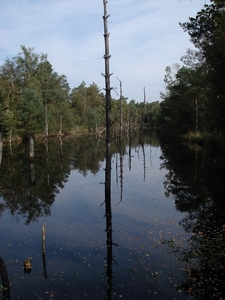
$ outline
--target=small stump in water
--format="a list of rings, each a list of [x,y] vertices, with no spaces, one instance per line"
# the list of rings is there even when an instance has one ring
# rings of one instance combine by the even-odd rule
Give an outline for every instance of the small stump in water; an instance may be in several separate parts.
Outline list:
[[[28,274],[26,273],[30,274],[32,270],[32,263],[30,258],[29,258],[25,260],[24,261],[23,265],[24,269],[24,274]]]

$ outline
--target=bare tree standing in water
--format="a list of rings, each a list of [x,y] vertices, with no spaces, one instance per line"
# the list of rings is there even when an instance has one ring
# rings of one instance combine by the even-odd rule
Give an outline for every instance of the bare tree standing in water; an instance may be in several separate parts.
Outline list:
[[[105,180],[105,206],[106,228],[106,232],[107,238],[106,236],[107,254],[106,270],[107,286],[107,299],[111,299],[112,289],[112,263],[113,259],[112,248],[113,244],[112,239],[112,223],[111,200],[111,96],[110,77],[111,75],[109,69],[109,61],[110,57],[109,52],[109,36],[107,20],[109,16],[107,13],[107,1],[103,0],[104,10],[104,14],[103,18],[104,22],[104,30],[105,52],[104,56],[105,62],[105,74],[101,74],[105,77],[105,95],[106,101],[105,105],[106,117],[106,157]]]
[[[109,36],[107,20],[109,16],[107,14],[107,1],[103,0],[104,10],[104,14],[103,18],[104,22],[104,31],[105,49],[105,53],[104,57],[105,61],[105,74],[101,74],[105,77],[105,95],[106,101],[105,105],[106,117],[106,168],[107,172],[105,172],[105,191],[107,191],[107,195],[112,193],[111,192],[111,96],[110,77],[111,75],[109,69],[109,61],[110,57],[109,52]]]

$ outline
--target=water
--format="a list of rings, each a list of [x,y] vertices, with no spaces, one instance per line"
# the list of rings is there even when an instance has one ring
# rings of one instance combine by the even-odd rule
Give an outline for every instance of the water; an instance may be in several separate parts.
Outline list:
[[[177,210],[177,199],[168,186],[168,179],[171,184],[177,175],[170,176],[171,168],[168,164],[169,153],[166,145],[160,146],[157,136],[145,136],[142,143],[138,138],[130,143],[124,143],[120,152],[113,144],[111,193],[112,227],[110,246],[106,228],[104,178],[105,178],[104,143],[89,137],[71,138],[63,139],[62,148],[58,141],[50,141],[47,149],[43,142],[36,143],[35,161],[31,166],[22,145],[14,145],[10,155],[9,144],[3,150],[0,185],[1,193],[1,232],[0,255],[7,269],[10,285],[11,299],[121,299],[196,299],[190,293],[190,287],[181,289],[181,283],[189,280],[185,271],[186,262],[180,262],[180,252],[174,251],[180,247],[184,249],[189,247],[189,242],[192,232],[185,229],[183,225],[185,219],[189,218],[189,210]],[[32,263],[31,273],[24,273],[23,261],[28,258]],[[45,255],[42,251],[42,227],[46,224],[46,234]],[[31,179],[31,170],[35,171],[35,180]]]

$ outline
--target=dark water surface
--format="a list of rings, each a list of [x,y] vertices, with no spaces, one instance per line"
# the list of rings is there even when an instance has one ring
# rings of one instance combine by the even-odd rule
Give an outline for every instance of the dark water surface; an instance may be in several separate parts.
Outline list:
[[[104,179],[105,181],[104,140],[86,137],[72,137],[61,140],[50,140],[46,146],[44,142],[35,143],[35,161],[30,163],[24,145],[4,145],[0,173],[0,237],[0,255],[6,267],[10,288],[11,299],[91,299],[223,299],[224,284],[222,279],[224,258],[224,161],[221,155],[209,153],[204,150],[160,143],[157,135],[150,134],[124,142],[119,149],[116,140],[112,147],[111,217],[112,227],[112,240],[107,244]],[[42,248],[42,225],[46,225],[45,254]],[[24,262],[27,258],[31,263],[31,269],[24,270]]]

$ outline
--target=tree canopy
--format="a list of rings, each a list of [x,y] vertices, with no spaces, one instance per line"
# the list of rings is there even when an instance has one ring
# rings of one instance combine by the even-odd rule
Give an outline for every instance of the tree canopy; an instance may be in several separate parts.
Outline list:
[[[42,53],[38,54],[33,49],[21,45],[21,50],[16,56],[11,59],[6,59],[4,64],[0,68],[0,110],[7,106],[8,110],[0,117],[0,128],[5,138],[20,137],[36,134],[50,135],[61,134],[68,132],[80,130],[97,131],[105,127],[105,95],[101,90],[94,82],[88,86],[83,80],[80,85],[71,89],[65,75],[60,75],[54,71],[52,66],[47,57],[47,54]],[[155,115],[159,110],[159,102],[147,104],[145,110],[143,110],[143,103],[136,103],[133,99],[129,104],[124,96],[122,99],[112,99],[112,113],[113,127],[118,128],[120,121],[120,110],[122,106],[124,123],[126,128],[140,126],[143,119],[147,126],[157,122]]]
[[[196,17],[190,17],[188,22],[180,24],[184,31],[188,33],[196,50],[187,50],[187,53],[181,59],[184,65],[178,67],[173,77],[171,69],[167,68],[165,77],[166,89],[166,93],[161,95],[163,100],[160,105],[162,110],[162,124],[173,132],[184,134],[195,131],[195,135],[217,135],[221,137],[225,137],[225,122],[224,118],[225,108],[225,88],[224,84],[225,70],[225,10],[225,1],[213,1],[214,3],[210,5],[204,5],[203,9],[197,13]]]

